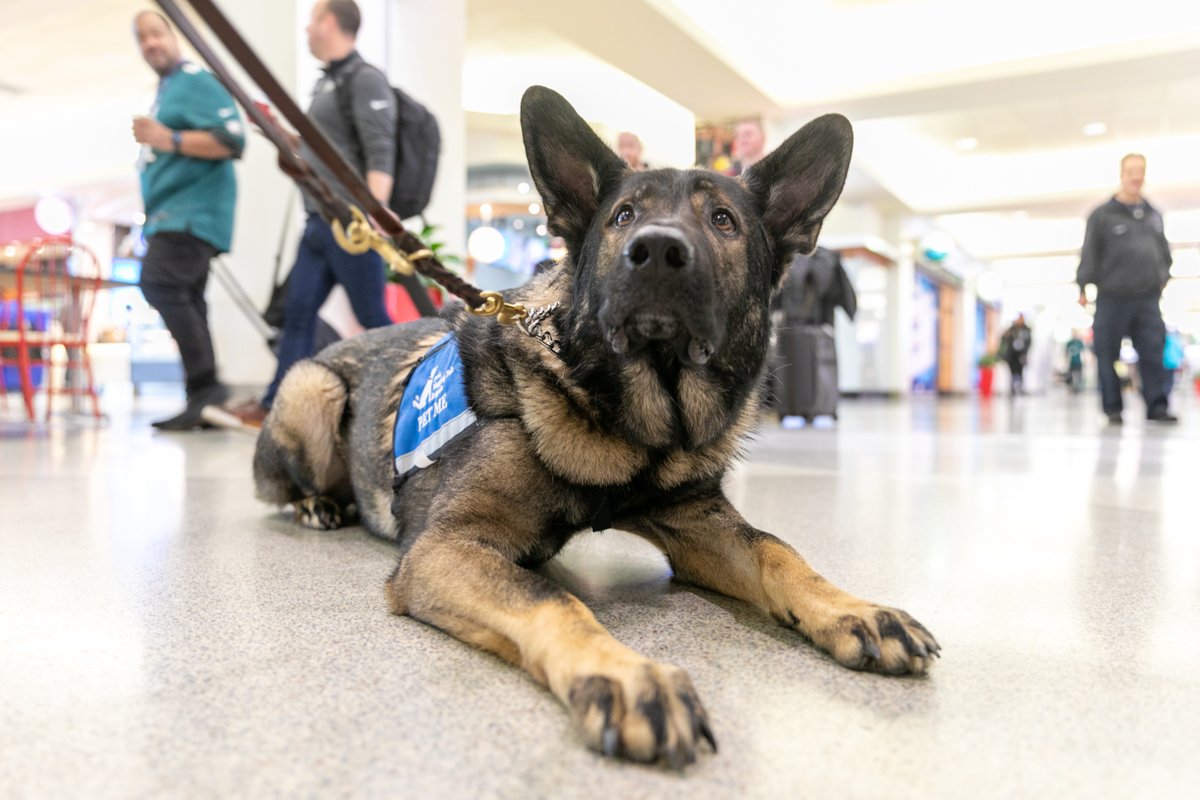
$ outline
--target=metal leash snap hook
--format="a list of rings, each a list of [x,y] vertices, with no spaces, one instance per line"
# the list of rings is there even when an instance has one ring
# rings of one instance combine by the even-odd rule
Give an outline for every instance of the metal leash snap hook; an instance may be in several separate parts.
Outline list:
[[[350,206],[351,222],[344,230],[341,222],[335,219],[331,224],[331,229],[335,239],[342,249],[352,254],[361,254],[373,249],[388,263],[392,270],[404,275],[411,275],[414,271],[412,261],[426,256],[422,250],[407,257],[393,245],[391,241],[372,227],[363,212],[357,206]]]
[[[480,293],[485,303],[476,308],[471,308],[471,313],[482,316],[495,316],[500,324],[514,324],[525,318],[527,314],[525,307],[518,304],[505,303],[501,293],[493,291],[485,291]]]
[[[344,229],[340,220],[334,219],[331,223],[331,228],[335,239],[340,247],[347,252],[355,255],[365,253],[370,247],[370,228],[362,211],[355,206],[350,206],[349,210],[352,218],[348,226]]]

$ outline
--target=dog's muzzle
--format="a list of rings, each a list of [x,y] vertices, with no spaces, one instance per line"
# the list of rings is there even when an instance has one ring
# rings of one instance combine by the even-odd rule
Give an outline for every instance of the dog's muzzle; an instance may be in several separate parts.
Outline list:
[[[647,224],[635,233],[625,245],[611,279],[609,295],[601,311],[601,318],[609,342],[615,353],[624,354],[650,341],[667,340],[674,341],[681,357],[697,365],[704,365],[715,352],[717,344],[716,326],[713,314],[712,277],[710,269],[682,230],[669,225]]]

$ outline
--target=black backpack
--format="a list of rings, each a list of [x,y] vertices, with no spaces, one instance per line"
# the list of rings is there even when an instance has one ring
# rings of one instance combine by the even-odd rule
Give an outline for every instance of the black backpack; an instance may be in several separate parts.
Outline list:
[[[428,205],[436,175],[441,139],[437,120],[427,108],[397,88],[391,87],[396,99],[398,111],[396,133],[396,162],[393,170],[394,182],[388,206],[401,220],[420,215]],[[352,111],[353,105],[353,78],[359,67],[370,66],[358,60],[337,84],[337,99],[340,112],[350,128],[358,158],[363,159],[362,147]]]

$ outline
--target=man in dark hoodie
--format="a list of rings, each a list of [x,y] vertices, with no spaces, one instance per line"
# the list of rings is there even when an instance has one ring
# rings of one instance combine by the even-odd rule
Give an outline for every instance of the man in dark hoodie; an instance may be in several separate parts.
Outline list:
[[[1136,351],[1148,421],[1174,423],[1178,419],[1170,413],[1164,392],[1163,357],[1166,330],[1159,307],[1160,296],[1170,276],[1172,260],[1161,214],[1142,197],[1146,160],[1141,154],[1128,154],[1121,161],[1120,188],[1113,198],[1093,211],[1089,216],[1077,274],[1081,305],[1086,305],[1085,286],[1092,283],[1097,287],[1093,332],[1103,410],[1112,425],[1121,425],[1123,404],[1120,383],[1115,368],[1123,338],[1129,335]]]

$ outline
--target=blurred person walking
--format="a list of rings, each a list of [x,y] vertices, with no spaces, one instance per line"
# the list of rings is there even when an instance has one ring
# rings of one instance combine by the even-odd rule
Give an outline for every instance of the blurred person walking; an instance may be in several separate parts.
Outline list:
[[[1065,344],[1065,349],[1068,362],[1067,379],[1067,385],[1072,393],[1078,393],[1082,390],[1083,356],[1085,348],[1084,342],[1080,338],[1077,331],[1072,330],[1071,337]]]
[[[1164,392],[1163,359],[1166,332],[1158,302],[1169,279],[1172,258],[1161,215],[1142,195],[1146,166],[1145,156],[1130,153],[1120,160],[1120,188],[1110,200],[1094,210],[1088,218],[1076,281],[1080,288],[1079,304],[1087,305],[1086,286],[1091,283],[1097,288],[1093,336],[1103,411],[1112,425],[1121,425],[1123,406],[1120,381],[1114,366],[1119,357],[1122,339],[1129,335],[1136,351],[1147,420],[1174,424],[1178,419],[1169,411],[1168,398]]]
[[[180,414],[151,424],[162,430],[185,430],[202,427],[201,412],[206,405],[219,405],[228,398],[228,390],[219,380],[207,317],[205,294],[211,258],[230,249],[237,189],[232,161],[242,156],[245,140],[241,117],[230,94],[211,73],[182,58],[179,41],[166,19],[155,11],[143,11],[134,18],[134,32],[144,60],[160,76],[157,97],[149,115],[134,118],[132,136],[142,147],[138,163],[145,216],[143,231],[147,244],[139,282],[146,300],[159,313],[178,346],[186,379],[187,405]]]
[[[1012,325],[1002,334],[999,353],[1001,358],[1008,366],[1011,376],[1011,396],[1025,393],[1024,388],[1024,370],[1027,363],[1032,340],[1032,333],[1025,321],[1023,314],[1018,314]]]
[[[1181,335],[1178,330],[1171,328],[1166,332],[1163,358],[1164,378],[1164,394],[1169,398],[1173,390],[1177,376],[1185,362],[1185,352],[1182,344]]]
[[[398,111],[394,92],[382,71],[366,63],[355,47],[362,14],[354,0],[317,0],[306,29],[310,53],[325,65],[306,114],[365,179],[372,195],[387,207],[393,189]],[[335,241],[330,226],[321,218],[319,204],[306,193],[304,199],[307,221],[288,283],[276,372],[264,396],[226,409],[248,425],[260,427],[288,370],[296,363],[314,354],[318,311],[336,284],[343,286],[357,320],[367,330],[392,324],[385,302],[386,269],[380,256],[372,250],[356,255],[344,251]],[[337,181],[301,140],[299,153],[332,186]]]
[[[765,149],[766,139],[761,121],[755,118],[744,118],[735,124],[732,152],[735,162],[730,174],[734,176],[742,174],[766,155]]]
[[[624,131],[617,135],[617,153],[634,171],[644,171],[650,169],[649,165],[642,160],[643,150],[643,145],[639,137],[632,132]]]

